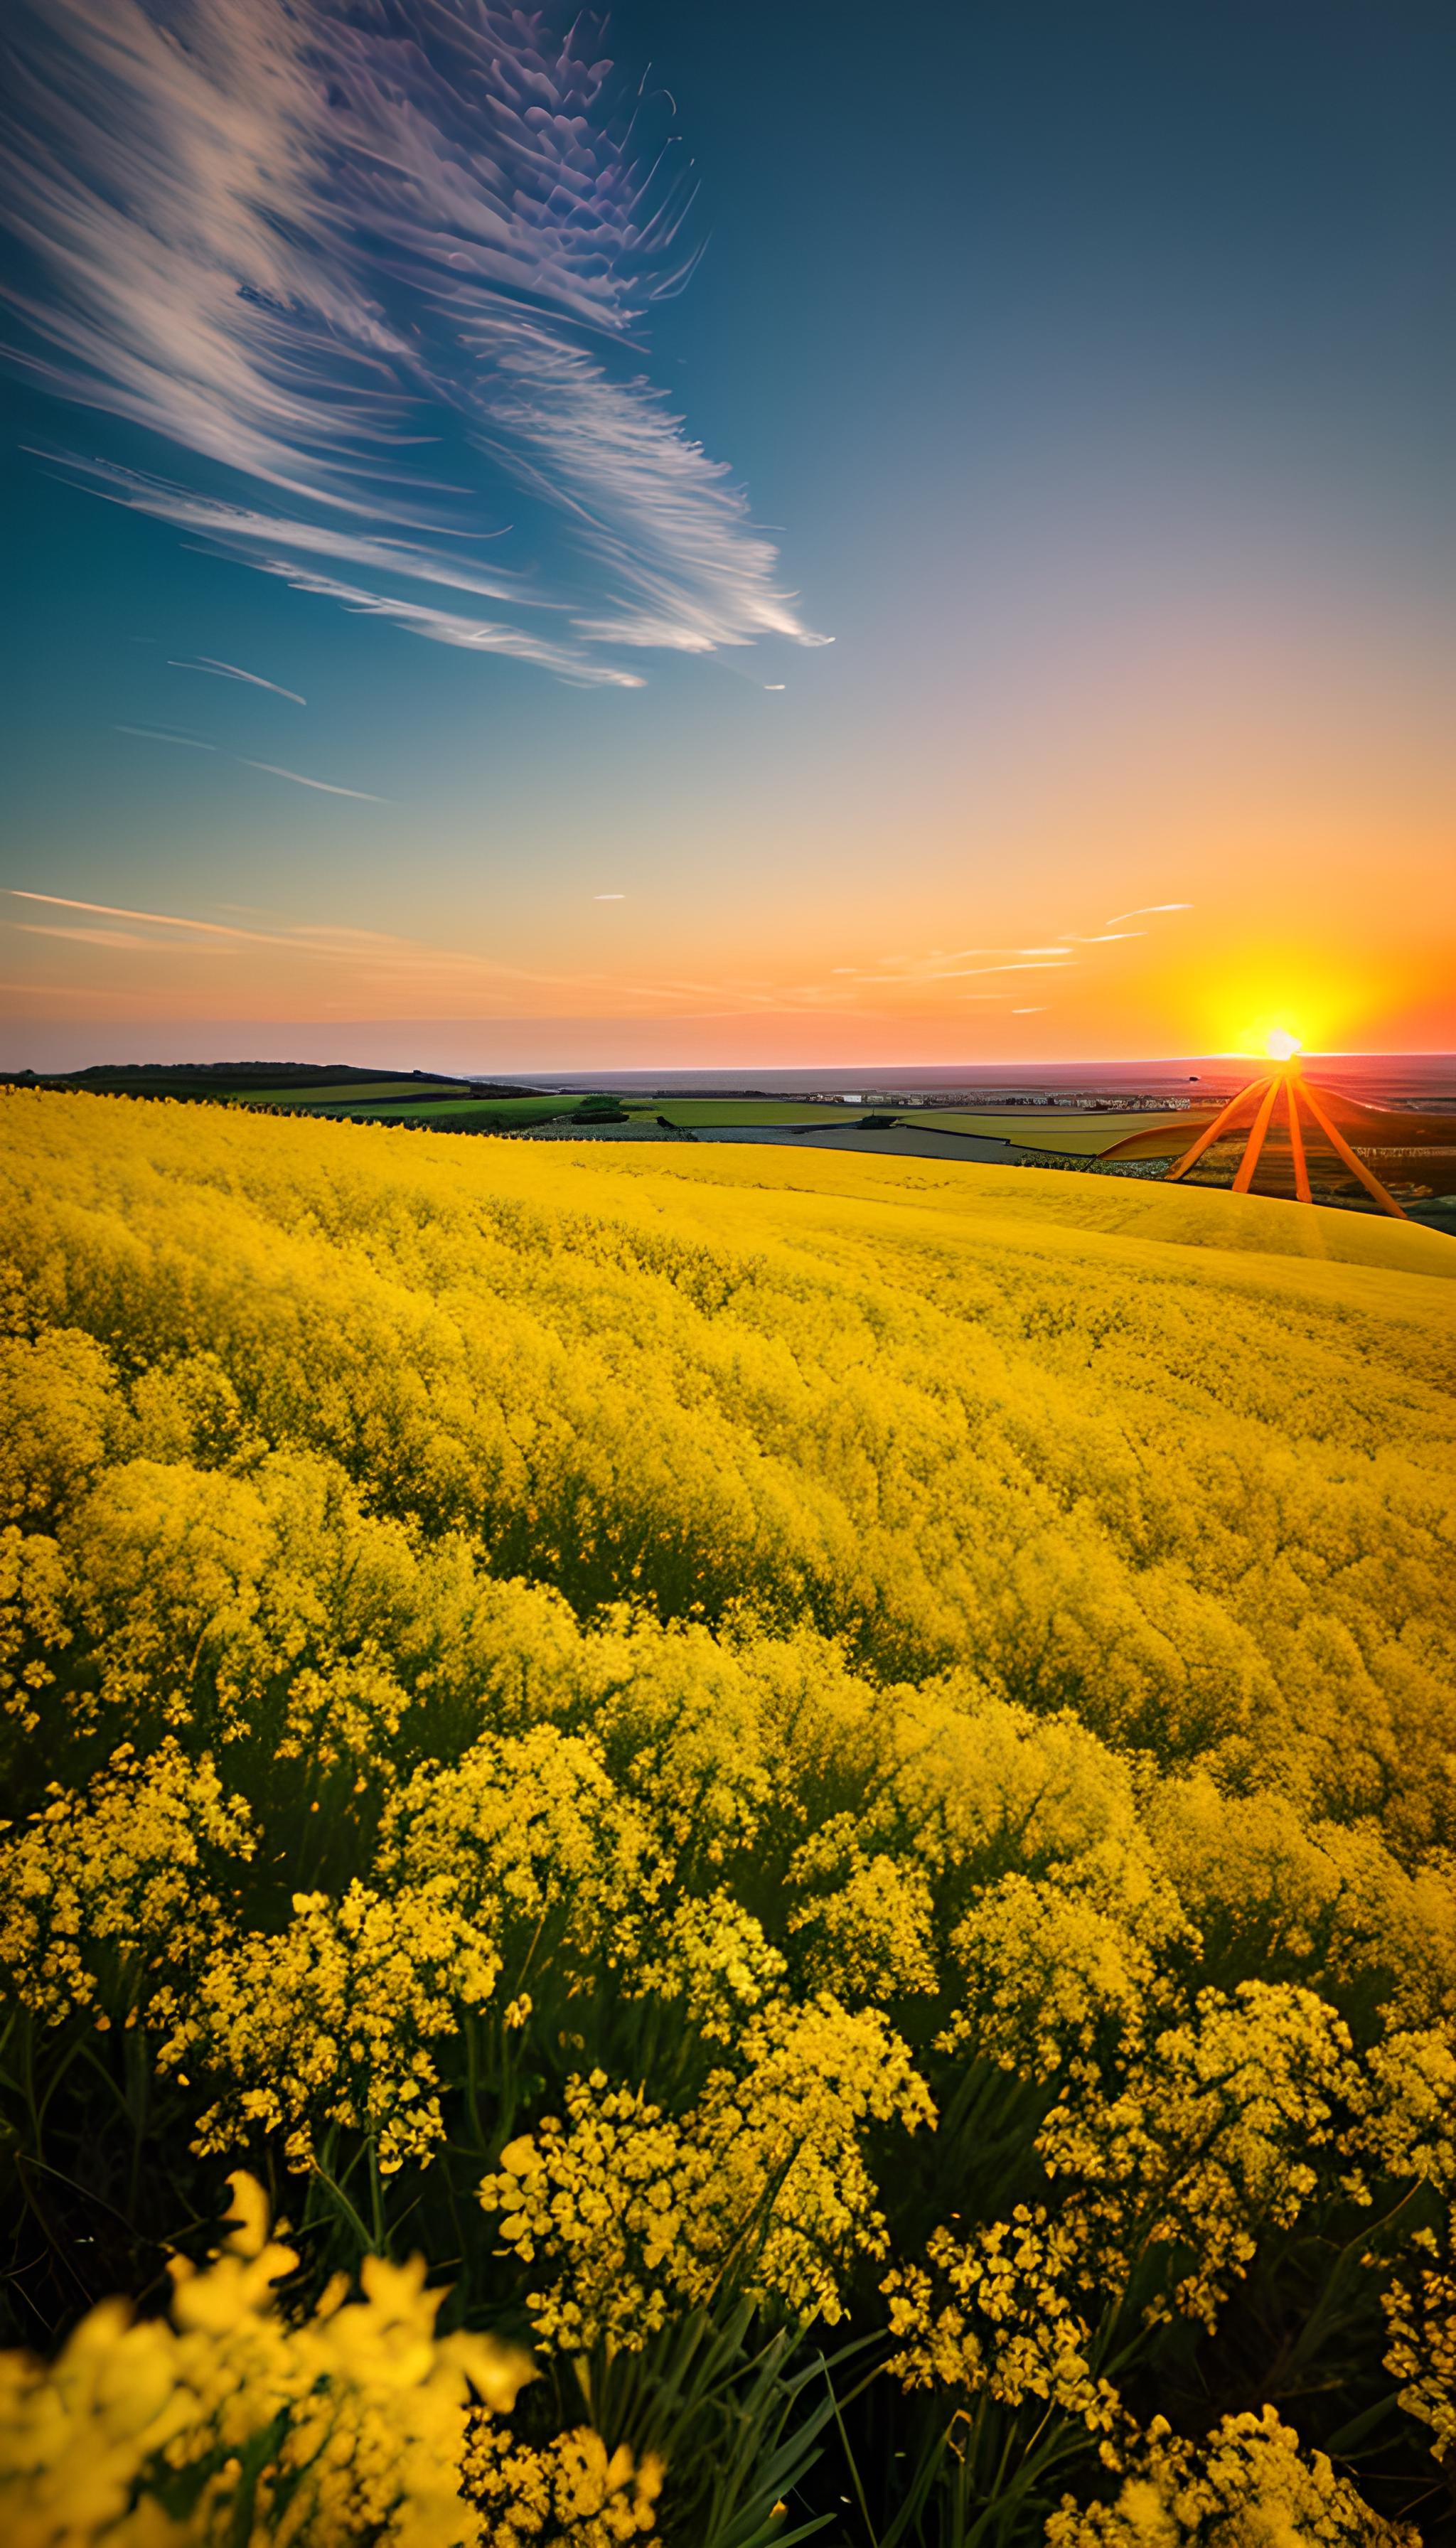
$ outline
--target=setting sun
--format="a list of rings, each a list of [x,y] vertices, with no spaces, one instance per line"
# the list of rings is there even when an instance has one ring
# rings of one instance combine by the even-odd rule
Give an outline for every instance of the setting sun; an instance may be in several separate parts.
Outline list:
[[[1303,1048],[1301,1040],[1285,1030],[1277,1029],[1269,1032],[1265,1039],[1267,1054],[1276,1061],[1287,1062],[1299,1054]]]

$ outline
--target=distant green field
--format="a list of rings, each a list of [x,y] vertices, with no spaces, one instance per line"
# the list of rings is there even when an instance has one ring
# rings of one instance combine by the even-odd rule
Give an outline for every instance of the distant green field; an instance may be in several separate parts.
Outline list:
[[[371,1107],[382,1101],[419,1097],[425,1102],[418,1080],[405,1079],[366,1085],[356,1082],[308,1086],[297,1089],[226,1090],[224,1102],[267,1108],[286,1107]],[[431,1093],[437,1098],[465,1092],[464,1083],[444,1083]]]
[[[325,1120],[368,1120],[383,1124],[497,1127],[504,1128],[544,1121],[573,1112],[579,1101],[542,1098],[511,1100],[449,1098],[341,1105],[319,1105],[306,1110]]]
[[[842,1117],[853,1122],[863,1111],[780,1101],[680,1100],[639,1100],[635,1098],[624,1100],[629,1114],[655,1119],[660,1116],[675,1125],[686,1128],[753,1124],[775,1125],[824,1122]]]
[[[898,1120],[918,1128],[1008,1139],[1024,1146],[1096,1154],[1138,1130],[1147,1130],[1173,1119],[1142,1113],[1089,1115],[1081,1111],[997,1114],[960,1109],[908,1108],[898,1111]],[[694,1100],[643,1101],[626,1101],[632,1115],[660,1116],[682,1128],[757,1125],[850,1126],[858,1123],[865,1113],[896,1114],[894,1107],[847,1107],[776,1101]]]
[[[1151,1130],[1183,1118],[1142,1112],[1132,1114],[1089,1114],[1084,1111],[983,1114],[962,1110],[915,1109],[906,1118],[918,1125],[1008,1139],[1023,1146],[1096,1155],[1138,1130]]]
[[[417,1081],[400,1080],[363,1089],[356,1082],[294,1091],[228,1092],[226,1102],[255,1108],[305,1111],[332,1120],[366,1117],[386,1122],[506,1129],[561,1119],[574,1113],[582,1101],[581,1094],[480,1099],[464,1093],[422,1092]],[[966,1109],[913,1108],[900,1110],[900,1121],[918,1128],[1008,1139],[1023,1146],[1096,1155],[1136,1132],[1151,1131],[1178,1119],[1141,1113],[1089,1115],[1083,1112],[982,1113]],[[627,1113],[650,1121],[659,1117],[683,1129],[747,1126],[853,1127],[865,1113],[894,1114],[895,1108],[815,1104],[789,1100],[633,1099],[622,1099]]]

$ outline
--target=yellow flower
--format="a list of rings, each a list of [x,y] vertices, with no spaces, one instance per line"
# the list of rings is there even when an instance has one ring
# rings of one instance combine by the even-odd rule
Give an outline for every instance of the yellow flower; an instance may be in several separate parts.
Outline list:
[[[1046,2548],[1177,2548],[1193,2538],[1213,2548],[1416,2548],[1416,2530],[1378,2515],[1320,2452],[1303,2453],[1296,2433],[1268,2407],[1259,2414],[1229,2415],[1200,2444],[1176,2436],[1162,2418],[1155,2418],[1137,2445],[1137,2462],[1115,2504],[1079,2508],[1069,2497],[1046,2524]]]
[[[228,2085],[200,2121],[198,2147],[226,2151],[253,2125],[286,2132],[291,2165],[309,2166],[317,2129],[333,2122],[376,2137],[381,2167],[393,2173],[410,2157],[427,2162],[443,2132],[432,2047],[456,2033],[462,2011],[490,1999],[500,1968],[491,1936],[461,1914],[448,1878],[436,1877],[386,1896],[355,1882],[336,1903],[324,1894],[294,1896],[292,1924],[281,1936],[249,1935],[220,1949],[206,1960],[158,2056],[163,2067],[206,2067]]]
[[[852,2017],[826,1994],[803,2011],[774,2003],[743,2030],[741,2071],[715,2070],[693,2109],[675,2120],[634,2090],[613,2089],[601,2071],[568,2082],[565,2123],[555,2117],[509,2143],[480,2189],[485,2209],[500,2216],[501,2239],[522,2265],[554,2265],[555,2279],[531,2295],[534,2328],[543,2348],[579,2353],[601,2341],[639,2349],[680,2305],[704,2302],[725,2283],[738,2282],[800,2317],[821,2314],[832,2323],[843,2315],[842,2275],[857,2253],[882,2256],[887,2236],[861,2146],[867,2128],[896,2121],[906,2132],[935,2121],[933,2104],[903,2046],[874,2011]]]
[[[377,2256],[364,2260],[362,2300],[348,2300],[346,2284],[331,2288],[313,2316],[294,2325],[280,2313],[275,2286],[295,2265],[294,2251],[270,2238],[266,2198],[249,2178],[233,2175],[234,2224],[223,2253],[202,2268],[175,2265],[171,2318],[135,2323],[125,2302],[105,2302],[83,2320],[51,2367],[18,2354],[0,2355],[0,2527],[13,2548],[226,2548],[246,2510],[242,2459],[252,2461],[253,2537],[326,2548],[349,2536],[375,2535],[395,2548],[485,2548],[479,2513],[461,2493],[469,2448],[490,2413],[508,2412],[532,2369],[527,2357],[483,2335],[434,2333],[441,2293],[426,2291],[423,2260],[396,2268]],[[204,2481],[192,2518],[178,2527],[164,2515],[158,2492],[171,2476]]]

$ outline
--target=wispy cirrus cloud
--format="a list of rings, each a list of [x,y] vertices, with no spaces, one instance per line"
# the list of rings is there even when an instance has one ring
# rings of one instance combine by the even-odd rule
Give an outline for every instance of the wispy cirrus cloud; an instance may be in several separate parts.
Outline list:
[[[78,911],[105,917],[145,923],[156,928],[184,931],[192,935],[264,945],[277,944],[278,932],[258,932],[181,915],[159,913],[148,909],[107,905],[95,901],[52,894],[34,889],[13,887],[5,889],[7,898],[56,909]]]
[[[1038,969],[1048,970],[1066,969],[1077,961],[1068,946],[1058,945],[1053,947],[1014,949],[969,948],[948,953],[937,950],[922,957],[889,957],[882,959],[883,969],[871,971],[852,966],[834,967],[835,974],[862,985],[903,985],[907,987]]]
[[[195,672],[226,679],[266,691],[302,706],[308,705],[306,696],[267,678],[210,657],[168,660],[168,668]]]
[[[278,925],[261,929],[209,920],[186,913],[162,913],[149,908],[113,905],[32,889],[4,888],[5,899],[100,919],[137,924],[152,932],[171,933],[170,937],[136,939],[123,932],[85,932],[95,943],[146,947],[154,952],[162,945],[196,953],[199,944],[302,953],[361,969],[404,963],[413,971],[422,966],[541,983],[569,980],[570,976],[534,972],[462,952],[436,950],[394,934],[363,930],[343,925]],[[10,921],[10,926],[37,934],[59,935],[57,924]],[[74,924],[67,924],[67,934],[78,935]]]
[[[317,792],[372,803],[384,803],[392,801],[379,793],[325,780],[257,759],[225,751],[212,742],[181,729],[149,724],[117,723],[112,730],[139,740],[220,755],[228,762],[281,778]]]
[[[687,279],[690,179],[658,100],[620,80],[591,20],[526,15],[491,0],[21,0],[14,21],[11,101],[0,136],[0,215],[32,253],[36,280],[11,295],[31,334],[22,359],[56,394],[153,430],[172,450],[172,475],[148,475],[108,460],[70,463],[115,501],[156,515],[311,592],[451,645],[515,655],[584,682],[636,682],[614,655],[655,648],[701,653],[770,635],[816,643],[778,580],[777,557],[722,464],[709,458],[644,372],[642,329],[650,311]],[[480,620],[437,597],[463,592],[497,605]]]
[[[1105,925],[1110,930],[1119,926],[1122,921],[1135,918],[1186,911],[1195,907],[1190,903],[1180,901],[1138,907],[1134,910],[1115,915]]]
[[[127,957],[238,957],[245,968],[265,949],[271,979],[285,968],[316,982],[330,977],[366,1006],[444,998],[489,1001],[494,1011],[539,1014],[542,992],[645,1015],[747,1015],[801,1011],[813,1005],[812,987],[799,992],[733,979],[708,980],[672,976],[640,981],[613,971],[537,969],[402,936],[337,924],[284,924],[256,927],[14,887],[0,889],[0,921],[16,935],[73,944]],[[27,917],[16,919],[4,905],[27,905]],[[704,998],[728,1005],[705,1012],[698,1005]],[[32,917],[39,910],[81,918]]]
[[[280,766],[237,755],[240,765],[318,792],[376,803],[388,801],[376,793],[318,779]]]
[[[181,730],[153,724],[118,723],[114,726],[113,731],[137,739],[206,752],[214,752],[219,748],[210,741]]]
[[[60,925],[20,922],[10,924],[22,935],[131,952],[148,952],[153,942],[136,932],[70,927]]]
[[[682,1019],[781,1016],[904,1019],[906,1001],[1001,1004],[1009,1015],[1044,1014],[1046,1002],[1029,1005],[1063,972],[1083,970],[1068,942],[1059,953],[984,948],[956,951],[968,964],[941,952],[882,959],[875,969],[841,964],[818,978],[791,979],[727,971],[714,977],[660,971],[647,978],[621,969],[548,969],[508,961],[459,946],[437,947],[413,938],[336,923],[285,923],[237,906],[214,905],[237,916],[218,920],[61,896],[35,888],[5,888],[0,895],[0,922],[27,937],[66,940],[131,959],[142,954],[236,957],[244,973],[267,951],[267,977],[344,985],[357,1014],[424,1014],[414,1003],[451,999],[491,1003],[491,1014],[540,1015],[543,990],[583,1013]],[[602,891],[593,901],[623,903],[624,893]],[[940,990],[975,977],[978,987]],[[1023,978],[1032,970],[1044,977],[1034,985]]]
[[[833,978],[854,991],[869,987],[914,990],[926,986],[958,981],[1013,976],[1036,970],[1055,975],[1075,970],[1087,959],[1079,951],[1097,949],[1142,938],[1146,931],[1121,929],[1111,922],[1102,932],[1087,935],[1065,930],[1055,941],[1010,948],[968,947],[954,951],[937,949],[924,956],[882,956],[878,970],[843,964],[832,968]],[[1012,983],[1003,991],[964,991],[950,995],[960,1001],[1010,1000],[1023,988],[1042,987]],[[1178,902],[1145,907],[1117,916],[1123,920],[1192,909],[1192,904]],[[1040,1009],[1013,1009],[1012,1015],[1042,1014]]]

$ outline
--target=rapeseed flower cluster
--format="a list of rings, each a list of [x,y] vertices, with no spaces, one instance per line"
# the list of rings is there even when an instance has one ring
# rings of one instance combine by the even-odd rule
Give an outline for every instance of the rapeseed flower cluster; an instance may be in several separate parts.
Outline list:
[[[1089,2358],[1093,2330],[1069,2300],[1082,2260],[1078,2236],[1067,2221],[1050,2218],[1045,2206],[1017,2205],[1011,2219],[993,2222],[962,2241],[944,2226],[931,2234],[924,2264],[895,2269],[881,2285],[889,2300],[889,2330],[899,2348],[887,2368],[908,2390],[933,2387],[988,2396],[1016,2408],[1030,2395],[1082,2421],[1091,2433],[1110,2433],[1121,2421],[1121,2403],[1111,2383],[1094,2375]]]
[[[1422,2227],[1411,2237],[1413,2272],[1394,2278],[1383,2298],[1390,2341],[1386,2367],[1403,2383],[1399,2396],[1403,2409],[1431,2429],[1433,2454],[1449,2469],[1456,2450],[1456,2213],[1448,2212],[1439,2229]]]
[[[1075,2185],[1072,2205],[1101,2277],[1128,2280],[1154,2249],[1173,2261],[1173,2288],[1150,2306],[1200,2318],[1212,2329],[1232,2282],[1245,2274],[1267,2230],[1290,2230],[1320,2185],[1319,2151],[1333,2140],[1336,2109],[1359,2093],[1349,2071],[1350,2035],[1333,2011],[1314,1993],[1287,1985],[1242,1983],[1232,1999],[1213,1990],[1201,1994],[1188,2024],[1161,2033],[1147,2053],[1128,2065],[1112,2092],[1080,2083],[1049,2109],[1037,2140],[1049,2176]]]
[[[251,1817],[242,1797],[226,1794],[210,1754],[191,1761],[169,1735],[143,1764],[129,1742],[118,1747],[105,1769],[80,1792],[49,1782],[46,1800],[21,1829],[0,1835],[0,1959],[14,1976],[22,2003],[53,2027],[80,2008],[97,2007],[99,2025],[130,2021],[156,1992],[163,1974],[195,1966],[228,1931],[222,1901],[207,1877],[230,1861],[232,1872],[245,1867],[257,1848]]]
[[[240,2172],[230,2178],[238,2219],[221,2253],[201,2269],[174,2257],[168,2316],[140,2320],[121,2301],[104,2302],[75,2328],[52,2366],[16,2353],[0,2356],[0,2513],[11,2548],[64,2548],[102,2539],[124,2548],[220,2548],[238,2540],[278,2538],[317,2548],[367,2537],[400,2548],[483,2548],[489,2534],[458,2485],[469,2441],[485,2411],[507,2412],[532,2372],[528,2356],[484,2336],[434,2331],[441,2294],[426,2291],[423,2259],[399,2267],[373,2255],[361,2264],[361,2297],[351,2297],[347,2275],[336,2276],[308,2315],[293,2322],[280,2310],[275,2287],[298,2266],[297,2251],[269,2234],[267,2197]]]
[[[1296,2432],[1269,2410],[1228,2416],[1201,2442],[1177,2436],[1162,2417],[1154,2417],[1141,2441],[1137,2472],[1129,2475],[1116,2503],[1079,2509],[1069,2502],[1046,2524],[1046,2548],[1175,2548],[1175,2543],[1195,2539],[1213,2548],[1251,2548],[1255,2541],[1309,2543],[1309,2548],[1417,2548],[1419,2533],[1410,2525],[1387,2520],[1371,2509],[1323,2453],[1302,2453]]]
[[[465,2482],[482,2514],[485,2548],[626,2548],[654,2528],[664,2473],[661,2462],[650,2452],[638,2460],[624,2443],[609,2453],[599,2434],[590,2427],[576,2429],[537,2449],[521,2443],[487,2418],[476,2419],[462,2462]]]
[[[229,2085],[199,2117],[195,2147],[203,2153],[236,2148],[252,2129],[283,2134],[284,2156],[293,2168],[311,2164],[319,2128],[344,2127],[369,2136],[381,2171],[391,2175],[410,2157],[427,2161],[443,2131],[431,2040],[456,2031],[458,2014],[489,1999],[500,1968],[489,1933],[460,1915],[444,1883],[405,1886],[383,1896],[355,1880],[337,1901],[322,1893],[293,1895],[291,1924],[280,1935],[247,1934],[206,1959],[156,2055],[162,2070],[180,2070],[185,2062]]]
[[[935,2121],[933,2105],[904,2048],[875,2013],[851,2016],[826,1994],[803,2008],[774,2005],[744,2024],[738,2069],[714,2068],[698,2103],[681,2118],[670,2118],[638,2092],[613,2088],[599,2069],[565,2086],[566,2121],[552,2117],[508,2145],[479,2191],[487,2213],[500,2216],[503,2241],[522,2263],[556,2262],[566,2269],[557,2283],[527,2296],[537,2340],[545,2348],[584,2353],[601,2342],[638,2349],[665,2325],[673,2307],[706,2303],[726,2284],[744,2287],[799,2317],[843,2318],[843,2273],[857,2254],[881,2257],[888,2241],[861,2145],[864,2124],[895,2121],[907,2132]]]
[[[1442,1240],[1350,1221],[1308,1262],[1286,1209],[1207,1194],[774,1153],[531,1150],[193,1110],[4,1097],[7,1266],[0,1281],[0,1740],[11,1822],[0,1831],[0,2054],[9,2350],[0,2352],[0,2534],[29,2548],[758,2548],[823,2517],[828,2548],[1405,2548],[1456,2459],[1456,1676],[1447,1577],[1456,1524]]]

